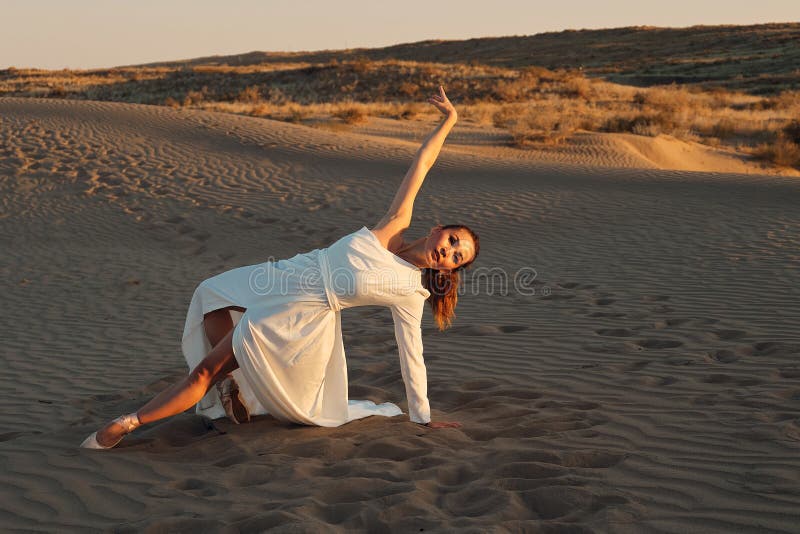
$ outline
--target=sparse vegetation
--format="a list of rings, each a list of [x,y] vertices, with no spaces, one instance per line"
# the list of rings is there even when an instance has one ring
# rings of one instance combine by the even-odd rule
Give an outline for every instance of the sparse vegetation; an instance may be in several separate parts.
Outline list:
[[[0,96],[88,99],[183,107],[242,114],[298,123],[359,125],[374,116],[406,120],[435,117],[437,113],[423,102],[441,82],[459,108],[461,119],[507,130],[510,145],[518,147],[562,143],[577,131],[621,132],[652,136],[667,134],[686,140],[742,150],[780,165],[800,166],[799,147],[800,90],[786,89],[762,95],[727,89],[717,82],[704,88],[700,84],[633,87],[587,77],[586,72],[598,73],[597,69],[552,69],[529,65],[505,65],[464,58],[463,63],[406,61],[392,58],[375,59],[379,49],[362,51],[358,57],[331,57],[332,53],[238,56],[227,65],[217,58],[180,63],[84,71],[52,71],[12,68],[0,71]]]
[[[359,124],[367,121],[367,113],[360,107],[353,105],[348,105],[335,110],[333,114],[335,117],[339,118],[347,124]]]
[[[756,147],[754,151],[755,156],[779,165],[800,168],[800,121],[794,119],[776,134],[771,142],[761,144]]]

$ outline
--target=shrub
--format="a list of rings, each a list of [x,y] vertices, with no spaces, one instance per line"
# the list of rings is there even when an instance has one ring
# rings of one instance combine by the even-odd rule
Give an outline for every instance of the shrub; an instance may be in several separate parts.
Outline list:
[[[590,80],[582,76],[574,76],[567,79],[564,85],[565,89],[564,93],[569,96],[578,98],[589,99],[592,95],[592,85]]]
[[[285,119],[293,123],[300,123],[307,118],[310,114],[309,110],[305,109],[304,107],[293,104],[288,107],[289,116]]]
[[[800,146],[800,120],[793,120],[782,129],[783,135],[790,141]]]
[[[496,100],[506,102],[520,101],[526,98],[531,87],[530,83],[525,80],[515,79],[509,80],[499,80],[496,84],[492,91],[492,97]]]
[[[691,95],[687,90],[673,85],[667,88],[654,88],[638,92],[635,94],[633,99],[634,103],[643,106],[649,106],[657,109],[669,111],[682,111],[691,107],[690,104]]]
[[[734,95],[727,90],[721,87],[715,87],[708,90],[708,95],[710,98],[710,104],[713,109],[722,109],[727,107],[731,104]]]
[[[401,83],[397,90],[399,94],[409,97],[414,97],[419,94],[420,89],[418,84],[406,81]]]
[[[271,109],[269,105],[265,103],[259,103],[254,105],[250,112],[252,116],[262,117],[270,115]]]
[[[790,109],[796,106],[800,106],[800,91],[784,91],[779,94],[764,101],[763,105],[764,109],[778,109],[785,110]]]
[[[399,110],[393,117],[406,120],[412,120],[416,118],[421,112],[424,108],[418,104],[407,104],[402,106]]]
[[[237,102],[248,103],[258,103],[261,99],[261,95],[260,90],[257,86],[253,85],[249,86],[240,92],[236,98]]]
[[[492,116],[492,121],[495,128],[507,128],[516,118],[519,112],[512,106],[504,106],[497,110]]]
[[[357,124],[365,122],[367,119],[367,115],[360,107],[352,106],[338,108],[333,114],[334,116],[342,120],[347,124]]]
[[[641,114],[629,118],[616,116],[606,120],[602,127],[603,130],[609,132],[629,132],[638,135],[642,135],[654,137],[662,133],[666,133],[681,137],[686,135],[685,129],[674,114],[667,112]]]
[[[509,125],[508,130],[511,135],[513,146],[522,147],[538,142],[549,144],[555,144],[562,143],[576,130],[577,120],[574,115],[563,109],[553,109],[545,110],[537,108],[532,108],[525,114],[517,118]]]
[[[199,104],[203,102],[205,96],[203,92],[191,90],[185,95],[183,102],[183,106],[187,107],[190,106]]]
[[[760,145],[754,150],[754,154],[757,158],[772,162],[779,165],[800,168],[800,145],[791,141],[783,135],[779,135],[774,142]]]
[[[372,67],[371,62],[367,57],[359,57],[352,61],[351,64],[352,71],[356,73],[365,73],[369,71]]]
[[[66,87],[62,84],[58,84],[49,90],[48,96],[52,98],[65,98],[67,95],[67,91]]]
[[[711,133],[714,137],[721,139],[726,139],[731,137],[735,134],[736,130],[736,123],[732,119],[728,117],[724,117],[717,122],[712,128]]]

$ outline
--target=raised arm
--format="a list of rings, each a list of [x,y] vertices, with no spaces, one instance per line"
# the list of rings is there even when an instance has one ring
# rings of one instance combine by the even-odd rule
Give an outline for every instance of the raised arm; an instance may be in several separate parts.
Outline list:
[[[447,136],[457,121],[457,112],[447,97],[442,86],[439,86],[439,94],[428,99],[445,117],[423,143],[416,153],[411,165],[404,178],[387,213],[378,223],[373,232],[387,249],[391,248],[390,243],[395,237],[399,236],[410,226],[412,217],[414,201],[428,172],[435,162]]]

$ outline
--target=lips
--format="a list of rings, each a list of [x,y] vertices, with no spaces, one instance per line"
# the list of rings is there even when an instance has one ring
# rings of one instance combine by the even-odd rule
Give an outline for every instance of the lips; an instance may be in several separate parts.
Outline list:
[[[439,260],[440,256],[437,250],[434,249],[433,254],[434,259],[437,263]]]

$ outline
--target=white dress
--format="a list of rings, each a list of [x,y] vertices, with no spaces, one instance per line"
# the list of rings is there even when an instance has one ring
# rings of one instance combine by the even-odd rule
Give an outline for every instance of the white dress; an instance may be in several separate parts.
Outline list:
[[[341,309],[366,305],[390,306],[411,421],[429,423],[430,415],[421,331],[421,322],[425,301],[431,294],[422,286],[420,269],[387,250],[370,230],[365,226],[327,247],[299,254],[289,259],[236,268],[203,281],[194,292],[189,308],[181,347],[190,369],[199,364],[211,349],[203,328],[204,313],[232,306],[246,308],[245,313],[231,312],[235,325],[232,342],[235,357],[240,367],[234,374],[244,403],[252,414],[270,414],[278,419],[307,425],[338,426],[352,420],[372,415],[394,416],[403,412],[393,403],[377,405],[368,401],[349,401],[346,363],[341,328]],[[225,415],[215,387],[197,404],[197,412],[215,419]]]

